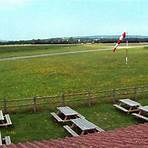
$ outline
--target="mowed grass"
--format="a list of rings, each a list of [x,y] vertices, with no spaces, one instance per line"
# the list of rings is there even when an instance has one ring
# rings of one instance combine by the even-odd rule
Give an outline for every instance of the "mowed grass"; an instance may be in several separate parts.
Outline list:
[[[113,54],[112,51],[102,51],[86,53],[81,53],[58,56],[39,58],[0,62],[0,79],[1,77],[0,86],[0,99],[7,98],[11,99],[18,98],[20,99],[25,97],[40,96],[56,94],[67,91],[80,91],[85,89],[92,90],[108,89],[146,84],[148,81],[148,65],[147,60],[148,52],[148,48],[144,48],[132,48],[128,49],[129,61],[127,66],[124,61],[125,49],[121,49],[117,52]],[[21,113],[11,114],[11,118],[13,123],[13,127],[0,129],[3,136],[10,135],[13,143],[23,142],[35,140],[39,140],[61,138],[68,136],[68,133],[64,131],[62,125],[56,123],[48,113],[54,110],[35,113]],[[140,123],[139,121],[130,115],[128,115],[117,110],[113,107],[111,103],[107,103],[104,99],[103,101],[90,107],[86,106],[72,107],[84,116],[89,120],[105,130],[111,130],[118,128]],[[106,48],[106,46],[101,45],[79,45],[77,46],[70,46],[71,51],[91,49]],[[21,47],[19,47],[18,51],[14,52],[15,56],[20,56],[28,54],[38,54],[40,50],[32,49],[21,51]],[[145,98],[138,100],[142,105],[147,105],[148,102],[145,94]],[[12,57],[11,53],[5,51],[3,56]],[[51,52],[55,52],[50,46],[49,49],[45,49],[41,50],[47,50]],[[56,47],[56,52],[64,50],[60,46],[58,50]],[[68,47],[65,51],[69,51]]]
[[[11,99],[16,98],[23,98],[37,96],[51,95],[56,94],[67,91],[72,91],[91,90],[98,89],[96,90],[117,88],[131,86],[142,85],[148,82],[148,64],[147,60],[148,54],[148,48],[130,48],[128,51],[128,65],[125,64],[125,49],[121,49],[114,53],[110,50],[111,51],[101,51],[85,53],[81,53],[65,55],[54,56],[38,58],[28,59],[12,61],[0,61],[0,87],[3,89],[0,89],[0,99],[7,98]],[[71,50],[75,51],[83,46],[83,50],[87,49],[102,48],[102,45],[84,45],[72,46],[70,45]],[[20,50],[25,47],[20,47],[19,51]],[[29,49],[24,52],[29,52]],[[38,51],[35,52],[38,53]]]
[[[12,46],[8,46],[10,45],[4,46],[0,46],[0,58],[15,57],[22,56],[26,56],[40,54],[55,53],[60,52],[73,51],[77,51],[88,50],[92,49],[105,48],[109,46],[109,45],[100,44],[97,46],[92,46],[88,44],[82,45],[73,44],[69,45],[63,44],[64,45],[60,44],[62,45],[30,45],[18,46],[20,45]]]
[[[19,113],[11,115],[11,119],[14,125],[10,128],[1,128],[1,131],[3,136],[8,135],[10,135],[13,143],[25,142],[30,141],[40,140],[51,139],[63,138],[69,136],[70,136],[64,129],[62,124],[57,123],[53,119],[50,114],[51,111],[55,111],[56,113],[56,110],[47,111],[35,113]],[[75,110],[82,114],[82,115],[86,117],[86,119],[92,122],[106,131],[113,130],[117,128],[126,127],[135,124],[144,123],[144,122],[137,119],[130,114],[127,114],[120,111],[114,108],[112,104],[104,102],[97,104],[90,107],[86,106],[77,107],[73,108]],[[147,98],[142,99],[138,100],[142,105],[146,105],[147,101]]]
[[[62,124],[56,123],[53,119],[49,114],[49,112],[40,112],[38,113],[28,113],[12,115],[11,116],[13,124],[13,127],[5,129],[1,129],[2,134],[5,135],[10,135],[13,142],[14,143],[24,142],[29,141],[39,140],[52,139],[63,138],[70,135],[66,132],[62,126],[64,125]],[[110,104],[103,103],[101,104],[97,104],[93,106],[89,107],[88,106],[84,106],[77,108],[73,108],[76,110],[80,113],[86,117],[86,119],[92,122],[106,131],[116,129],[114,128],[126,127],[130,125],[140,123],[139,121],[130,115],[128,115],[117,110]]]

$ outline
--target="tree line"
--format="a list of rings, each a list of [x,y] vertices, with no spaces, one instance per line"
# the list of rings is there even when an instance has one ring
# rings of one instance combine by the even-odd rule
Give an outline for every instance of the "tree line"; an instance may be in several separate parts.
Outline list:
[[[114,37],[79,37],[81,38],[75,37],[63,38],[59,38],[43,39],[37,39],[27,40],[11,41],[0,41],[0,45],[5,45],[22,44],[72,44],[89,43],[115,43],[117,41],[118,37],[118,36]],[[147,42],[148,42],[148,37],[127,37],[124,41],[125,43],[127,39],[128,41],[128,42],[132,43]]]

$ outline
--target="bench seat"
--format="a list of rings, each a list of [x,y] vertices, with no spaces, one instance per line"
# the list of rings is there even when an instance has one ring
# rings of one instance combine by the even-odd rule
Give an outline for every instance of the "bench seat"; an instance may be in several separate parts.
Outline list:
[[[12,144],[11,143],[11,141],[10,136],[5,136],[3,139],[5,140],[5,144],[8,145]]]
[[[148,121],[148,117],[146,117],[142,115],[136,113],[132,113],[132,115],[138,118],[140,118],[144,120]]]
[[[63,121],[56,113],[52,112],[53,113],[50,113],[54,118],[55,119],[59,122],[63,122]]]
[[[10,145],[11,143],[11,141],[10,136],[5,136],[3,139],[1,136],[1,131],[0,134],[0,145],[1,147],[4,143],[6,145]]]
[[[2,110],[0,110],[0,120],[4,120],[4,118]]]
[[[80,118],[84,119],[86,118],[82,115],[80,114],[76,115]]]
[[[121,106],[116,104],[113,105],[113,106],[125,112],[128,112],[128,110]]]
[[[103,132],[104,130],[99,127],[95,128],[99,131],[97,132]]]
[[[68,125],[64,125],[66,126],[63,126],[65,130],[69,132],[72,136],[77,137],[75,136],[79,136],[74,130],[73,132],[73,128],[72,130]]]

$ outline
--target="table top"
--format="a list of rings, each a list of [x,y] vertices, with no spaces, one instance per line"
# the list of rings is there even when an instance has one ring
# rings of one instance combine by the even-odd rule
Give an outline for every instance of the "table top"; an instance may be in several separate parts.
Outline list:
[[[95,129],[98,127],[96,125],[85,119],[79,118],[75,119],[70,120],[83,131],[86,130],[90,130]]]
[[[4,118],[2,110],[0,110],[0,120],[4,120]]]
[[[75,115],[77,115],[79,113],[67,106],[64,107],[57,107],[58,110],[66,116]]]
[[[119,101],[127,105],[132,107],[136,106],[140,106],[140,103],[134,101],[129,99],[123,99],[119,100]]]
[[[143,106],[139,107],[139,109],[145,112],[148,112],[148,106]]]

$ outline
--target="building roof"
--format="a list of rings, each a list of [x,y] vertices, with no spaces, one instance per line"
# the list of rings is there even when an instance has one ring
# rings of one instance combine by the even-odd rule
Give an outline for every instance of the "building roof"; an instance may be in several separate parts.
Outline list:
[[[51,148],[87,148],[87,147],[91,148],[95,147],[100,148],[121,148],[125,147],[132,148],[148,148],[148,123],[144,123],[146,124],[142,124],[130,126],[126,128],[120,128],[113,131],[109,131],[105,132],[97,133],[90,134],[76,137],[67,137],[63,139],[49,140],[36,141],[32,142],[22,143],[16,144],[12,144],[4,148],[8,148]]]

